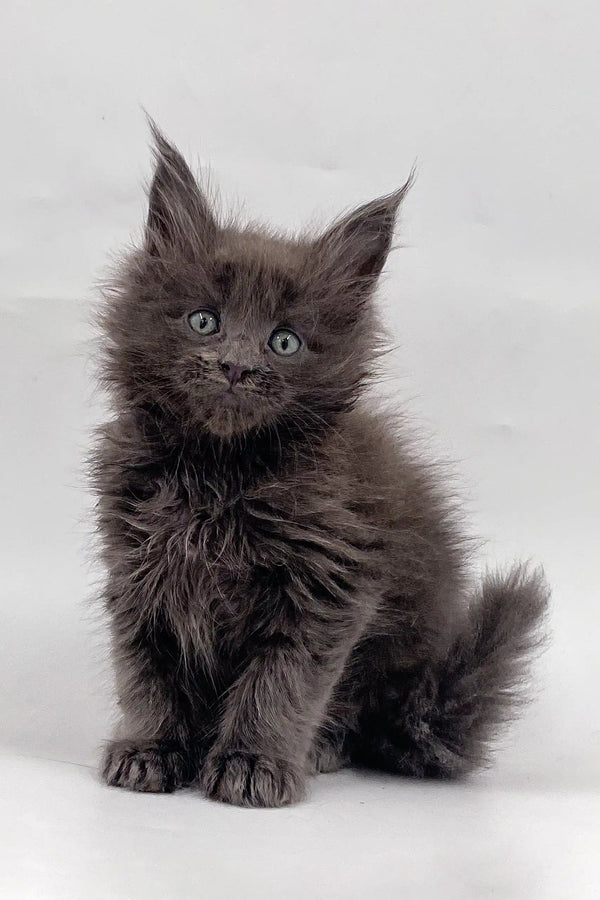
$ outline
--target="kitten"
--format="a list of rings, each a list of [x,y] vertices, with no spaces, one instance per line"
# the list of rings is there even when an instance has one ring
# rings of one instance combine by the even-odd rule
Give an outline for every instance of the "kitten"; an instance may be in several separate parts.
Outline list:
[[[143,247],[131,254],[106,294],[103,316],[106,350],[103,378],[113,397],[115,416],[101,431],[94,466],[103,554],[108,573],[105,603],[111,626],[122,722],[119,736],[106,747],[102,770],[106,783],[140,791],[168,791],[195,783],[210,798],[247,806],[281,806],[302,797],[308,775],[354,764],[414,776],[458,777],[485,761],[490,739],[518,702],[530,652],[536,647],[548,594],[542,575],[517,566],[508,575],[489,575],[473,599],[467,585],[468,546],[430,465],[418,461],[381,415],[360,400],[382,343],[372,296],[389,251],[396,214],[410,186],[356,209],[316,238],[284,238],[261,228],[220,224],[180,153],[154,128],[156,164]]]

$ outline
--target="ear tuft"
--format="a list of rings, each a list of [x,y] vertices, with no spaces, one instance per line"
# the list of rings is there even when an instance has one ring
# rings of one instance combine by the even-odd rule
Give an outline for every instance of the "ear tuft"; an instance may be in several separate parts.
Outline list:
[[[406,182],[399,190],[360,206],[336,222],[317,240],[316,248],[325,272],[338,283],[347,282],[348,287],[373,287],[384,266],[391,247],[397,214],[400,206],[415,180],[414,168]]]
[[[155,170],[149,193],[149,207],[146,228],[146,249],[153,255],[159,256],[177,251],[194,258],[205,254],[213,244],[217,231],[217,225],[208,204],[184,158],[174,146],[168,142],[153,120],[149,118],[149,123],[154,143]]]

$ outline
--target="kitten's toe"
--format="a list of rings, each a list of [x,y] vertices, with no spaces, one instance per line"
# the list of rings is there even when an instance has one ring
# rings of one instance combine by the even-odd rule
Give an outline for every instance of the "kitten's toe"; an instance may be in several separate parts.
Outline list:
[[[241,806],[260,807],[279,807],[299,801],[304,793],[304,779],[300,771],[292,765],[284,761],[234,750],[211,755],[206,760],[202,770],[201,783],[208,797],[223,802]]]
[[[108,785],[120,787],[135,791],[146,792],[170,792],[190,782],[190,763],[182,749],[173,745],[147,741],[136,741],[120,740],[109,743],[105,751],[102,766],[102,776]]]

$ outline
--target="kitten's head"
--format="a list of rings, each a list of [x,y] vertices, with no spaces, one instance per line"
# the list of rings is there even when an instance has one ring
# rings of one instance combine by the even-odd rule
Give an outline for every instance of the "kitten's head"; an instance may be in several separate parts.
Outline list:
[[[378,327],[370,299],[390,249],[397,210],[410,185],[411,179],[397,192],[364,205],[343,218],[318,237],[287,239],[258,228],[221,225],[180,153],[154,129],[156,168],[149,194],[149,209],[143,248],[133,253],[109,294],[105,325],[109,339],[107,378],[125,403],[162,409],[186,431],[201,429],[225,439],[260,427],[286,423],[308,432],[353,404],[369,374],[378,343]]]

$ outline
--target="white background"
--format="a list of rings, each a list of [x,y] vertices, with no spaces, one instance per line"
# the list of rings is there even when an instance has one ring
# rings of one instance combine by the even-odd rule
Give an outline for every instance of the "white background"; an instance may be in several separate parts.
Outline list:
[[[580,0],[412,2],[397,0],[195,2],[3,1],[1,12],[0,269],[1,450],[0,595],[0,895],[13,898],[314,897],[592,897],[600,894],[597,854],[600,808],[598,685],[599,414],[600,68],[598,3]],[[140,232],[150,161],[143,105],[197,168],[209,169],[227,204],[286,228],[325,221],[347,207],[398,187],[417,158],[420,176],[404,207],[398,242],[380,293],[398,351],[390,357],[387,391],[416,417],[435,452],[455,460],[473,531],[489,539],[480,561],[494,563],[525,555],[544,563],[554,590],[551,647],[537,667],[536,702],[507,736],[494,768],[464,785],[434,785],[349,773],[317,779],[305,804],[285,811],[242,811],[209,803],[196,795],[137,796],[103,788],[94,776],[98,747],[111,728],[110,681],[103,628],[93,604],[96,574],[90,560],[91,505],[82,464],[93,425],[103,418],[89,359],[94,288],[111,253]]]

